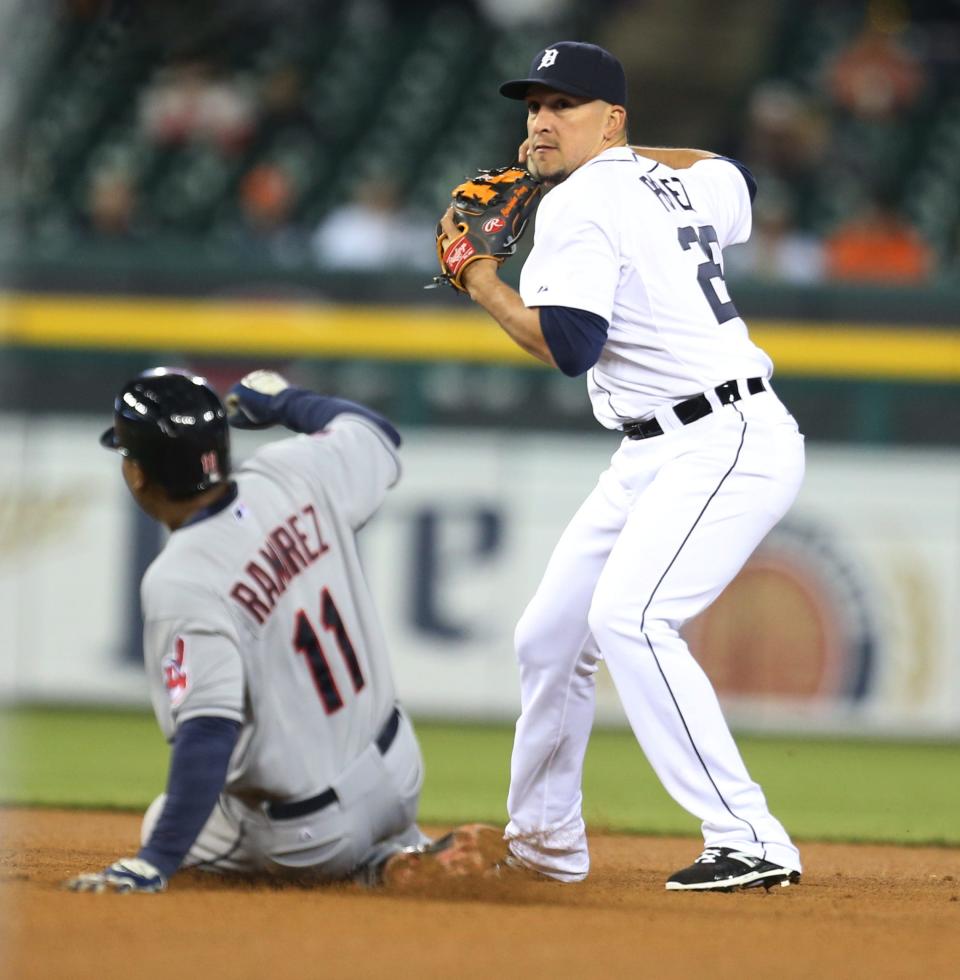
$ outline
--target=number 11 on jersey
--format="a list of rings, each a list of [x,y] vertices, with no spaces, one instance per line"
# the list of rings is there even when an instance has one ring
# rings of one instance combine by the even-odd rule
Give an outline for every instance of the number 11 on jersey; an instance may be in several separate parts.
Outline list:
[[[326,714],[331,714],[343,707],[343,700],[317,634],[303,609],[297,611],[293,641],[295,649],[305,657]],[[365,682],[356,653],[339,612],[328,589],[324,588],[321,597],[321,622],[325,630],[333,633],[341,655],[348,669],[355,693],[364,688]]]

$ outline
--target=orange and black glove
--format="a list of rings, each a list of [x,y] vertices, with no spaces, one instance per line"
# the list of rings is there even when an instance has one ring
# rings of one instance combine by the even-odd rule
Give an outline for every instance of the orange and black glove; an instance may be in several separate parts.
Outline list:
[[[516,246],[537,206],[542,189],[540,182],[520,167],[513,166],[478,172],[477,176],[458,185],[452,192],[453,220],[460,234],[449,240],[438,223],[436,245],[441,274],[434,278],[434,285],[449,284],[458,291],[466,292],[462,279],[463,272],[474,260],[493,259],[499,264],[515,252]]]

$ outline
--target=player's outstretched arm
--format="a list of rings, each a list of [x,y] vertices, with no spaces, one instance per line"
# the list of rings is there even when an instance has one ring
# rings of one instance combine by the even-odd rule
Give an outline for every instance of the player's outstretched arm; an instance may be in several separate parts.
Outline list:
[[[697,149],[683,148],[648,147],[631,145],[631,149],[640,155],[658,162],[675,169],[685,169],[702,160],[717,158],[717,154],[707,151]]]
[[[497,263],[478,260],[463,270],[462,281],[471,299],[487,311],[519,347],[550,366],[556,367],[556,363],[548,346],[541,327],[539,309],[526,307],[518,292],[499,280]],[[447,239],[453,240],[459,233],[453,219],[452,209],[448,209],[441,219],[441,227]]]
[[[169,879],[179,867],[208,819],[224,786],[229,763],[241,729],[239,722],[215,716],[199,716],[181,723],[174,742],[164,806],[148,840],[135,857],[120,859],[102,871],[80,875],[66,881],[68,890],[83,892],[156,893],[164,890]]]
[[[394,426],[384,417],[363,405],[344,399],[321,395],[293,386],[280,374],[267,370],[258,370],[250,373],[231,387],[225,400],[228,421],[232,427],[243,429],[260,429],[280,424],[295,432],[307,434],[322,431],[338,414],[347,413],[360,415],[376,423],[398,448],[402,440]]]
[[[526,307],[518,293],[500,280],[496,269],[487,263],[479,263],[467,273],[464,281],[471,299],[486,310],[519,347],[551,367],[557,367],[556,362],[544,336],[540,321],[540,310]]]

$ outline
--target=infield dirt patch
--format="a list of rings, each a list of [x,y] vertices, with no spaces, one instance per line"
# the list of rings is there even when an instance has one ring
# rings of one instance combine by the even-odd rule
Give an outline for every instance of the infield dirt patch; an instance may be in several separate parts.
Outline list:
[[[365,892],[353,886],[313,889],[232,882],[197,873],[180,873],[163,896],[76,895],[62,890],[61,881],[77,872],[96,870],[136,849],[139,815],[82,811],[10,809],[0,811],[0,976],[14,980],[124,977],[136,980],[282,978],[490,978],[709,978],[767,974],[780,978],[960,977],[960,850],[810,843],[802,847],[806,870],[801,886],[723,895],[666,893],[664,877],[697,856],[699,840],[591,834],[593,870],[586,883],[565,886],[543,880],[457,882],[427,896],[416,892]]]

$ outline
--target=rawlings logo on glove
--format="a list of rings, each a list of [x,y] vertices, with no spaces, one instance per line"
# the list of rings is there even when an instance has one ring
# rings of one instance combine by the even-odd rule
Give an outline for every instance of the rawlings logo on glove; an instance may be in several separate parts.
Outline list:
[[[477,249],[466,235],[458,240],[443,253],[442,261],[450,275],[457,279],[461,270],[469,260],[477,255]]]
[[[441,226],[437,226],[436,245],[441,274],[435,277],[431,286],[448,284],[458,291],[467,292],[462,280],[463,272],[474,260],[491,259],[500,264],[516,251],[516,246],[537,206],[542,188],[541,183],[521,167],[504,167],[480,172],[478,176],[459,185],[452,191],[452,219],[461,234],[451,240],[445,235]]]

